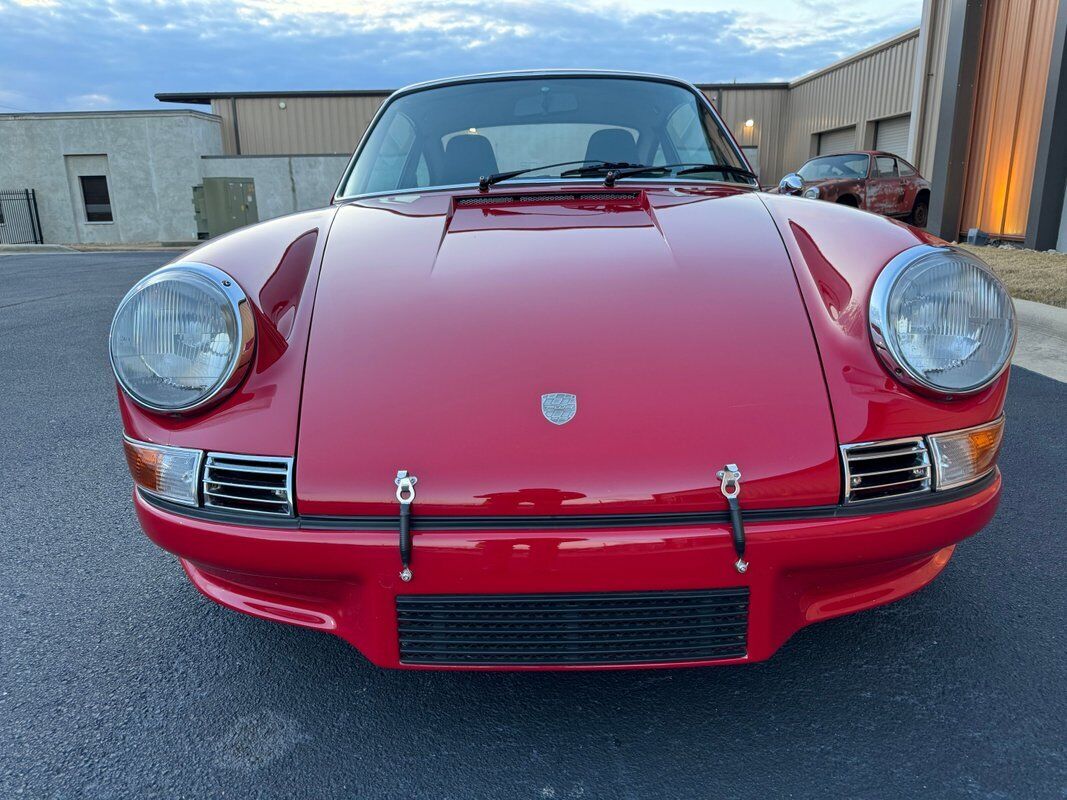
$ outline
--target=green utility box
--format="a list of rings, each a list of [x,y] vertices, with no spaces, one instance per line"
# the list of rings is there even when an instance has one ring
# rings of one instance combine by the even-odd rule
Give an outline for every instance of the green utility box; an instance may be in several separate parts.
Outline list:
[[[210,238],[259,221],[255,193],[254,179],[249,178],[206,177],[202,185],[193,187],[193,204],[197,222],[198,238]]]

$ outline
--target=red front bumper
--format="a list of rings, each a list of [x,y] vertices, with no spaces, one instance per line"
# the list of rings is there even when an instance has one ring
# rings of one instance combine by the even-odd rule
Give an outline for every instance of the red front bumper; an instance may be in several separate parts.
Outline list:
[[[149,504],[135,491],[136,509],[144,530],[158,545],[178,555],[194,584],[207,596],[228,607],[268,619],[330,631],[346,639],[378,666],[406,667],[399,658],[396,600],[397,594],[489,594],[650,591],[748,586],[750,593],[747,657],[724,660],[638,665],[646,667],[752,662],[767,659],[797,630],[806,624],[891,602],[926,585],[945,567],[956,543],[980,530],[992,517],[1000,496],[999,474],[989,485],[962,499],[924,508],[841,518],[746,523],[748,572],[738,575],[728,526],[531,531],[415,532],[412,583],[400,582],[396,533],[262,528],[232,525],[178,515]],[[568,669],[625,668],[626,664],[555,667]]]

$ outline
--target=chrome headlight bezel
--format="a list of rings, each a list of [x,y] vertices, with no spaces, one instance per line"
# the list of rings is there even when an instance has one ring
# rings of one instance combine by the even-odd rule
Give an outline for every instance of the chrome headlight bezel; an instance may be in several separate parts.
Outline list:
[[[247,373],[254,355],[256,330],[251,304],[246,294],[232,277],[217,267],[197,262],[180,262],[154,271],[137,282],[126,294],[116,309],[109,332],[109,361],[116,379],[125,394],[138,406],[155,413],[183,415],[202,410],[222,400],[239,385]],[[178,405],[159,404],[141,395],[124,380],[115,358],[115,328],[121,314],[128,304],[146,288],[172,278],[177,273],[182,273],[209,285],[226,299],[234,320],[236,345],[230,355],[226,367],[209,392],[191,402]]]
[[[1017,320],[1010,294],[990,268],[977,257],[957,247],[922,244],[908,249],[893,258],[882,270],[874,284],[869,305],[869,329],[873,345],[878,355],[895,379],[914,390],[948,399],[953,397],[974,395],[994,384],[1009,367],[1017,339]],[[986,274],[1004,293],[1011,311],[1011,344],[1004,360],[997,370],[980,382],[966,387],[945,387],[930,380],[915,369],[904,356],[889,323],[890,307],[894,289],[908,270],[933,256],[946,253],[961,258]]]

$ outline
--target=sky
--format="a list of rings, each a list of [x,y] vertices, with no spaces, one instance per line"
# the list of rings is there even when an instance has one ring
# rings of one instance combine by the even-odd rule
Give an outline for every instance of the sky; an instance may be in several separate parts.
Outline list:
[[[162,2],[123,0],[0,0],[0,112],[160,108],[155,92],[208,92],[328,89],[389,89],[428,79],[495,70],[538,68],[602,68],[664,73],[697,82],[765,81],[792,79],[919,24],[922,0],[531,0],[241,0]]]

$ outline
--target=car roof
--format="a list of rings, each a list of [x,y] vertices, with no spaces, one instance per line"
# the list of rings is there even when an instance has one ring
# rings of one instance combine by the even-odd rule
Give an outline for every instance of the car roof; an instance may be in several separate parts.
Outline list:
[[[675,84],[689,89],[700,94],[699,88],[691,82],[668,75],[631,71],[580,69],[539,69],[535,70],[502,71],[479,73],[438,79],[407,85],[393,93],[393,97],[400,95],[432,88],[467,83],[488,82],[512,79],[535,79],[539,77],[552,78],[615,78],[647,80]]]
[[[827,153],[812,157],[807,160],[810,161],[820,158],[848,155],[857,155],[884,156],[896,158],[907,161],[904,157],[897,154],[886,151],[874,150],[847,150],[833,153]]]

